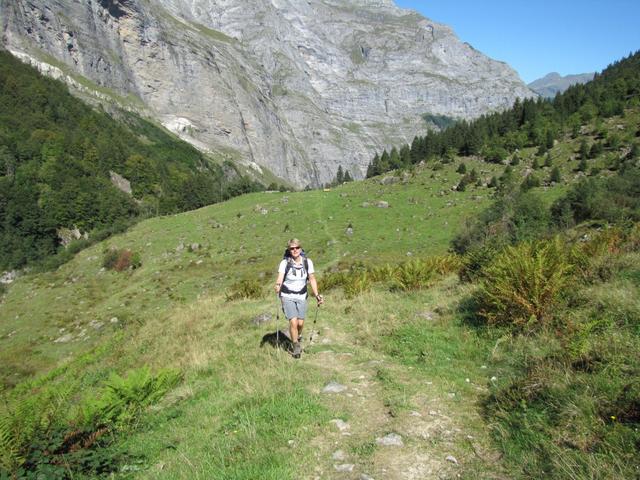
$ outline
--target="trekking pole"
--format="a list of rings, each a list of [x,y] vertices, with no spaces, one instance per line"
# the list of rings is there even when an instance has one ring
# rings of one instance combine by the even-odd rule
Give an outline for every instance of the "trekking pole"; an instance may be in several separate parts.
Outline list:
[[[278,304],[278,295],[276,298],[276,315],[275,319],[276,333],[276,344],[279,348],[280,343],[279,340],[279,322],[280,324],[279,317],[280,307]]]
[[[314,321],[312,326],[310,339],[309,344],[312,345],[316,325],[318,316],[319,308],[320,310],[320,307],[319,303],[316,307],[316,313],[315,311]]]

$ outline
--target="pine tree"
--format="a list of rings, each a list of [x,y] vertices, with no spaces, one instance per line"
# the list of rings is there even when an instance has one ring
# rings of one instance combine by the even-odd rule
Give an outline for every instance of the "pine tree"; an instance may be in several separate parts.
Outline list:
[[[586,159],[588,156],[589,152],[589,148],[585,139],[582,139],[579,150],[579,158],[582,159]]]
[[[347,170],[346,169],[344,175],[343,180],[344,184],[345,183],[353,181],[353,179],[351,176],[349,171]]]
[[[467,169],[466,170],[466,165],[463,163],[461,163],[457,169],[457,173],[464,174],[466,173]]]
[[[532,164],[532,168],[535,170],[540,169],[540,165],[539,162],[538,157],[535,157]]]
[[[550,182],[556,183],[560,183],[562,180],[561,174],[559,169],[556,165],[551,172],[550,177]]]
[[[340,164],[337,171],[335,182],[337,186],[342,184],[344,180],[344,176],[342,167]]]

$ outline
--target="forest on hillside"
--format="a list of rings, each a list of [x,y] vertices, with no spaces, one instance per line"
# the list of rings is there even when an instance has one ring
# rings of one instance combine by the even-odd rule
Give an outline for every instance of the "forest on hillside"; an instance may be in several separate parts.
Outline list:
[[[367,178],[398,168],[406,168],[423,161],[452,161],[455,156],[481,156],[486,162],[501,163],[524,147],[538,147],[537,155],[543,158],[564,130],[569,129],[576,138],[580,133],[580,126],[597,118],[603,119],[622,114],[625,106],[640,103],[640,51],[612,64],[589,83],[575,85],[552,99],[531,99],[517,100],[511,109],[483,116],[473,121],[462,121],[445,124],[443,131],[430,131],[424,136],[417,136],[411,144],[375,155],[368,168]],[[593,155],[604,148],[602,142],[591,146],[592,151],[585,153]],[[609,147],[616,148],[616,138],[611,138]]]
[[[122,230],[139,218],[175,213],[194,209],[247,192],[263,189],[262,185],[241,177],[230,163],[223,167],[212,162],[196,149],[160,128],[132,113],[120,112],[116,118],[100,108],[94,109],[71,95],[63,83],[40,75],[36,70],[22,63],[6,52],[0,51],[0,269],[20,268],[46,259],[59,252],[64,253],[55,260],[50,260],[54,265],[68,257],[60,243],[58,231],[62,227],[88,233],[92,242]],[[125,193],[114,186],[111,180],[112,171],[130,181],[132,194]]]

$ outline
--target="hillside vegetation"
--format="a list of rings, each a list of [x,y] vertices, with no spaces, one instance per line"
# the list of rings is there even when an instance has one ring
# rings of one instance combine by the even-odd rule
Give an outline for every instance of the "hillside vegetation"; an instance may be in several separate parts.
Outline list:
[[[222,479],[345,478],[636,478],[639,471],[640,261],[638,134],[640,112],[637,95],[622,89],[623,107],[618,113],[581,119],[577,128],[562,124],[542,158],[537,145],[524,145],[502,162],[487,162],[480,155],[436,155],[406,168],[329,190],[291,193],[253,193],[190,212],[147,219],[118,235],[84,250],[53,272],[23,275],[4,291],[0,313],[0,359],[3,390],[0,415],[0,476],[7,478],[218,478]],[[271,288],[286,240],[297,236],[316,265],[326,306],[310,309],[305,329],[305,352],[299,361],[260,342],[263,335],[285,327]]]
[[[95,241],[121,230],[138,218],[190,210],[264,187],[242,178],[230,163],[222,166],[164,130],[131,113],[120,112],[117,119],[102,111],[96,111],[70,95],[64,83],[44,77],[6,52],[0,50],[0,199],[0,268],[4,270],[31,265],[62,251],[57,230],[77,228]],[[130,181],[131,194],[120,191],[111,181],[112,171]],[[50,262],[55,266],[69,257],[64,255]],[[81,243],[75,246],[75,251],[85,245]]]

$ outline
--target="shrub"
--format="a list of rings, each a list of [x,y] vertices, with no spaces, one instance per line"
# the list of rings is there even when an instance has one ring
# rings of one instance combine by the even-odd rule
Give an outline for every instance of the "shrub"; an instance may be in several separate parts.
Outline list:
[[[263,286],[258,279],[251,278],[242,280],[233,284],[230,288],[231,292],[226,294],[227,301],[233,301],[243,299],[257,299],[262,297],[263,293]]]
[[[482,281],[477,294],[480,315],[486,319],[489,324],[506,325],[520,330],[533,329],[548,325],[553,317],[553,312],[561,296],[567,288],[572,268],[564,244],[557,238],[550,241],[543,241],[534,243],[526,242],[514,247],[508,247],[493,260],[492,264],[483,270]]]
[[[343,285],[345,296],[348,298],[352,298],[370,289],[372,284],[371,278],[366,270],[362,271],[356,271],[348,274],[343,277]]]
[[[122,249],[110,248],[104,252],[103,261],[102,266],[109,270],[114,270],[120,272],[129,269],[138,269],[142,264],[140,254],[127,249]]]
[[[140,415],[146,407],[155,403],[163,397],[165,393],[178,384],[181,378],[180,372],[168,369],[160,371],[157,375],[153,375],[148,367],[143,367],[132,371],[125,377],[112,373],[101,392],[95,397],[91,397],[85,400],[81,408],[81,425],[94,431],[103,427],[127,430]]]
[[[413,260],[400,265],[394,270],[392,278],[392,289],[408,291],[418,290],[429,286],[436,272],[434,267],[428,263],[420,260]]]
[[[344,273],[339,271],[334,272],[328,272],[324,274],[318,278],[318,288],[320,292],[325,292],[330,290],[344,285]]]
[[[584,234],[571,250],[571,261],[576,267],[583,280],[589,282],[595,280],[605,280],[609,278],[611,273],[611,269],[613,265],[612,258],[617,256],[624,241],[624,232],[619,228],[611,228],[601,231],[590,231]]]

